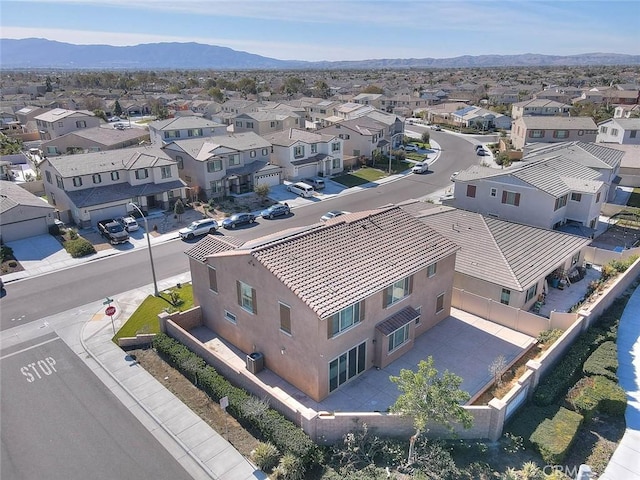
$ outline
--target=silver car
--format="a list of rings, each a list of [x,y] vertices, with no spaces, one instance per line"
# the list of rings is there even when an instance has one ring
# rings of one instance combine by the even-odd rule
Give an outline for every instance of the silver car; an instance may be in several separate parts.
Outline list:
[[[211,234],[215,233],[219,226],[216,220],[212,219],[203,219],[192,222],[189,226],[179,230],[179,234],[182,239],[192,239],[197,236],[204,235],[209,233]]]

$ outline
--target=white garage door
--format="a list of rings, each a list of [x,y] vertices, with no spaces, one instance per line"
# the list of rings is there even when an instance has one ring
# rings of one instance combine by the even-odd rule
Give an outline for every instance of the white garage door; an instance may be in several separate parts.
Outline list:
[[[278,171],[277,173],[273,173],[265,175],[256,176],[255,181],[256,185],[265,184],[269,186],[276,186],[280,184],[280,174]]]
[[[32,219],[20,221],[15,223],[2,225],[1,237],[3,242],[7,242],[19,240],[35,236],[43,235],[49,233],[45,217]]]
[[[313,177],[317,175],[317,165],[315,164],[309,164],[311,165],[306,165],[298,167],[298,176],[299,178],[308,177]]]
[[[127,213],[126,206],[123,205],[119,206],[111,207],[100,209],[90,211],[91,225],[96,226],[97,222],[108,219],[114,219],[125,216]]]

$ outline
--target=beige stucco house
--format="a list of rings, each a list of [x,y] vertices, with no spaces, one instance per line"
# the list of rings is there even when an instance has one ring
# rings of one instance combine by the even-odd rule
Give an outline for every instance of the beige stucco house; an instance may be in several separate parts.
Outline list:
[[[40,235],[48,234],[48,227],[54,223],[55,208],[23,188],[19,185],[9,181],[0,180],[0,238],[2,242],[9,242]]]
[[[49,140],[77,130],[85,129],[99,126],[102,120],[91,112],[87,111],[78,111],[59,108],[55,108],[38,115],[34,117],[42,140]]]
[[[511,139],[513,146],[516,150],[522,150],[528,143],[554,143],[572,141],[591,142],[595,142],[598,129],[594,121],[591,117],[571,117],[549,116],[523,116],[513,121],[511,131]]]
[[[396,206],[346,215],[323,223],[288,230],[244,243],[228,236],[208,236],[186,252],[189,258],[195,303],[201,307],[203,325],[225,340],[246,353],[261,352],[266,367],[316,401],[320,401],[370,368],[386,366],[412,349],[414,340],[449,315],[457,245]]]

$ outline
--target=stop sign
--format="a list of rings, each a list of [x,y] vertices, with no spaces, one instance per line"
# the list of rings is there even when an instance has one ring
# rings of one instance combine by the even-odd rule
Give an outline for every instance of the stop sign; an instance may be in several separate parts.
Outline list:
[[[112,306],[110,306],[106,308],[105,313],[106,315],[113,316],[116,312],[116,307]]]

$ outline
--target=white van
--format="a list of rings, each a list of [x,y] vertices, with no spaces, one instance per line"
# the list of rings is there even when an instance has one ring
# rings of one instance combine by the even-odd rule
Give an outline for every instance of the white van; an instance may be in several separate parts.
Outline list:
[[[287,190],[303,197],[309,197],[313,196],[314,192],[314,188],[306,183],[300,182],[296,182],[298,183],[291,184],[287,186]]]

